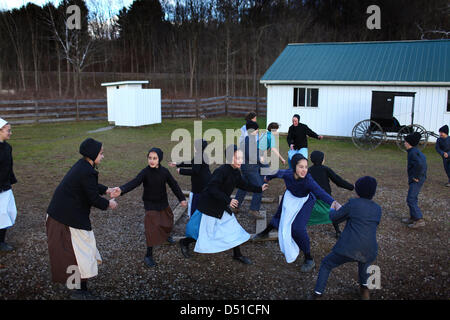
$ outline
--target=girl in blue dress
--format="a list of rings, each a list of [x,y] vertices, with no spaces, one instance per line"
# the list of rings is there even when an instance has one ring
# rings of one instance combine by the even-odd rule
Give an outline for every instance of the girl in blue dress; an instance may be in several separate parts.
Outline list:
[[[305,256],[305,261],[301,268],[301,272],[309,272],[314,268],[315,264],[310,251],[310,242],[306,226],[317,198],[334,207],[338,205],[336,201],[325,191],[320,187],[308,173],[308,164],[307,159],[300,154],[296,154],[292,159],[292,165],[293,169],[279,170],[273,175],[266,176],[266,182],[276,178],[280,178],[284,180],[286,186],[286,190],[277,212],[265,230],[255,236],[254,239],[267,237],[268,233],[274,228],[278,229],[278,239],[280,247],[288,263],[294,262],[298,256],[301,249]]]

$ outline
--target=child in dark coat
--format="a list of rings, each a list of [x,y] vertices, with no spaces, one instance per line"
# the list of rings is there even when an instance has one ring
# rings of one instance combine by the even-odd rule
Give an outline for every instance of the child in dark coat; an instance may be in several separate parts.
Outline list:
[[[11,135],[11,125],[1,118],[0,119],[0,252],[8,252],[15,249],[9,244],[5,242],[6,232],[8,228],[12,227],[15,223],[17,212],[15,201],[12,189],[12,185],[16,183],[17,181],[13,171],[13,166],[12,147],[5,141],[10,139]]]
[[[147,252],[144,261],[145,265],[149,267],[155,267],[156,263],[153,258],[153,247],[168,241],[171,232],[173,228],[173,213],[169,205],[167,195],[166,184],[168,184],[173,192],[180,202],[182,206],[186,207],[187,203],[183,194],[178,184],[170,173],[169,170],[161,165],[163,154],[162,150],[158,148],[152,148],[148,153],[148,166],[141,171],[134,179],[123,185],[118,188],[112,193],[113,198],[131,191],[143,183],[144,190],[142,198],[144,203],[144,207],[146,212],[144,222],[147,248]]]
[[[351,191],[354,190],[354,186],[339,176],[330,168],[324,165],[324,153],[317,151],[312,151],[310,158],[314,165],[309,168],[309,173],[322,189],[324,189],[330,196],[332,193],[330,184],[330,180],[338,186]],[[330,206],[318,198],[315,204],[307,225],[327,224],[332,223],[329,219],[329,214]],[[339,238],[341,232],[337,223],[333,223],[334,228],[336,232],[336,238]]]
[[[423,185],[427,177],[427,164],[425,155],[418,149],[415,147],[419,144],[421,137],[421,133],[415,132],[405,137],[405,142],[404,142],[407,153],[408,166],[407,169],[409,190],[408,188],[407,203],[410,210],[410,217],[402,219],[402,222],[408,224],[408,227],[413,228],[417,228],[425,226],[423,215],[418,205],[418,196]]]
[[[176,166],[179,174],[186,175],[191,177],[191,185],[192,185],[188,210],[188,215],[190,219],[197,209],[198,203],[201,193],[206,187],[212,175],[208,163],[209,161],[204,151],[208,144],[205,140],[199,139],[194,141],[194,159],[192,159],[191,163],[185,163],[183,162],[179,164],[172,163],[168,164],[172,167]],[[189,258],[191,257],[189,249],[190,244],[196,241],[197,236],[193,234],[197,232],[192,232],[190,227],[194,224],[193,228],[198,232],[198,218],[188,222],[186,229],[186,237],[179,241],[181,251],[184,257]]]
[[[377,182],[373,177],[366,176],[359,179],[355,184],[355,188],[358,198],[351,199],[344,205],[337,210],[330,209],[330,218],[333,222],[340,223],[346,221],[346,225],[337,243],[333,248],[331,253],[324,258],[321,263],[314,293],[313,294],[313,299],[320,298],[324,292],[329,275],[333,269],[347,262],[358,262],[359,278],[362,299],[369,299],[369,290],[367,286],[368,275],[367,270],[370,265],[377,258],[378,247],[376,239],[376,233],[382,214],[380,206],[371,200],[375,194],[376,190]]]
[[[443,166],[448,178],[448,181],[445,186],[450,188],[450,159],[449,155],[450,153],[450,137],[448,136],[449,132],[449,127],[446,125],[439,129],[439,132],[440,138],[437,139],[435,147],[436,151],[440,154],[443,160]]]

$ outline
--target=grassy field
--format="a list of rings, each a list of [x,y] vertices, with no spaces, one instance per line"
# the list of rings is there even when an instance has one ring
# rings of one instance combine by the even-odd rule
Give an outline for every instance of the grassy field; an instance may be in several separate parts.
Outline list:
[[[125,183],[146,166],[147,151],[154,145],[164,150],[163,165],[167,166],[172,148],[178,143],[170,141],[171,132],[178,128],[185,128],[193,134],[193,119],[164,120],[163,124],[134,128],[117,127],[103,132],[87,133],[110,125],[106,122],[92,122],[14,126],[12,139],[8,142],[13,146],[14,169],[19,182],[13,187],[19,214],[16,225],[8,233],[7,239],[18,248],[16,253],[0,256],[0,263],[7,267],[3,271],[5,285],[0,290],[0,298],[48,299],[65,298],[62,289],[50,284],[44,222],[46,209],[54,190],[70,167],[80,158],[78,151],[79,145],[85,138],[91,137],[103,142],[105,158],[99,167],[100,182],[111,187]],[[198,275],[182,276],[186,266],[177,249],[162,248],[159,258],[168,266],[148,275],[142,264],[141,257],[144,246],[142,231],[142,204],[140,190],[119,199],[119,209],[111,215],[103,215],[97,210],[93,210],[92,219],[100,251],[108,263],[95,282],[106,298],[171,299],[209,298],[224,299],[301,299],[304,293],[313,287],[316,273],[306,276],[300,274],[298,270],[302,262],[300,258],[293,264],[286,264],[275,242],[248,244],[244,247],[256,264],[251,272],[241,266],[220,267],[222,260],[227,261],[224,255],[198,255],[193,266],[204,271]],[[448,219],[450,211],[449,189],[443,186],[446,180],[441,160],[431,144],[424,150],[429,168],[427,181],[419,198],[427,223],[424,230],[410,231],[398,221],[407,214],[406,197],[407,190],[406,155],[393,144],[384,144],[370,152],[358,151],[349,139],[325,139],[321,141],[309,138],[309,152],[320,150],[326,154],[326,164],[351,183],[363,175],[373,175],[378,181],[377,196],[373,199],[383,207],[383,218],[378,234],[380,248],[377,263],[382,269],[383,290],[376,291],[375,296],[380,299],[449,299],[448,241],[450,234]],[[351,292],[357,268],[345,266],[339,269],[329,282],[330,298],[354,298]],[[317,266],[335,242],[329,225],[311,227],[310,232],[312,249]],[[227,129],[239,129],[244,122],[239,117],[203,120],[203,130],[217,128],[223,132]],[[264,196],[277,197],[285,191],[282,181],[274,181]],[[223,271],[224,285],[218,289],[208,282],[209,277],[214,277],[216,268]],[[333,196],[343,204],[353,193],[333,187]],[[177,175],[175,169],[169,169],[185,191],[190,189],[190,178]],[[254,222],[245,214],[238,217],[243,226],[251,233]],[[281,153],[287,156],[288,147],[284,136],[280,136]],[[131,294],[129,289],[120,290],[115,287],[134,287],[137,277],[143,281]],[[284,283],[285,287],[281,292],[273,291],[274,281]],[[271,217],[276,209],[276,204],[262,206]],[[186,218],[180,220],[177,231],[181,236]],[[22,261],[29,254],[37,255],[36,261]],[[240,274],[233,279],[225,278],[230,271]],[[265,279],[255,290],[248,281],[260,282]],[[107,276],[115,272],[121,273],[117,280]],[[171,208],[177,203],[170,192]],[[167,287],[171,280],[178,285],[172,289]],[[265,118],[258,121],[261,127],[266,127]],[[127,273],[136,276],[127,280]],[[138,261],[130,266],[128,260]],[[152,290],[145,286],[151,282]]]

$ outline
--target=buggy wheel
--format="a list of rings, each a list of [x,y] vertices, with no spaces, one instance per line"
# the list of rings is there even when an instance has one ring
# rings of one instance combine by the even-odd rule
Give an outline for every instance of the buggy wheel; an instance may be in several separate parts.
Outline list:
[[[417,132],[421,134],[421,138],[417,147],[420,151],[426,147],[428,140],[428,133],[424,127],[420,125],[416,124],[412,124],[414,125],[405,126],[399,130],[397,137],[397,141],[396,142],[399,149],[406,152],[406,149],[404,145],[405,140],[404,138],[408,135]]]
[[[364,120],[357,123],[354,127],[352,131],[352,141],[356,147],[362,150],[372,150],[378,147],[386,138],[386,134],[383,130],[379,124],[374,121],[370,120]]]

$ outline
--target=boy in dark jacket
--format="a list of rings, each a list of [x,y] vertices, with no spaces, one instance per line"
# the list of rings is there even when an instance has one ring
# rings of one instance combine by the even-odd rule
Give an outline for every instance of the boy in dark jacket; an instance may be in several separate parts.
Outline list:
[[[409,190],[408,188],[407,203],[410,210],[410,217],[402,219],[402,222],[408,224],[408,227],[413,228],[417,228],[425,226],[425,222],[421,211],[418,205],[418,196],[423,185],[427,177],[426,175],[427,171],[427,164],[425,155],[418,149],[416,147],[420,141],[421,137],[420,133],[416,132],[407,136],[406,135],[404,144],[408,154],[407,157],[408,163],[407,167]]]
[[[448,135],[449,131],[449,127],[446,125],[439,129],[439,132],[440,138],[437,139],[435,147],[436,151],[440,154],[443,160],[444,169],[447,175],[448,179],[448,181],[445,186],[450,188],[450,159],[449,155],[450,151],[450,138]]]
[[[367,269],[376,258],[378,249],[376,238],[376,233],[381,217],[381,207],[371,200],[375,194],[376,190],[377,182],[373,177],[366,176],[359,179],[355,184],[355,188],[358,198],[351,199],[344,205],[337,210],[330,209],[330,218],[333,222],[340,223],[346,221],[346,225],[339,240],[333,248],[331,253],[322,260],[313,297],[315,299],[321,297],[325,290],[326,284],[331,270],[347,262],[358,262],[360,290],[362,299],[369,299],[369,290],[367,287],[367,282],[368,276]]]
[[[313,151],[310,158],[314,165],[309,168],[309,173],[322,189],[324,189],[330,196],[332,192],[330,184],[330,180],[338,186],[351,191],[354,190],[354,186],[340,177],[330,168],[323,165],[324,161],[324,153],[317,151]],[[307,225],[315,225],[332,223],[329,219],[329,212],[330,206],[318,199],[315,204]],[[333,223],[333,225],[336,232],[336,238],[339,238],[341,232],[337,223]]]

